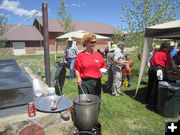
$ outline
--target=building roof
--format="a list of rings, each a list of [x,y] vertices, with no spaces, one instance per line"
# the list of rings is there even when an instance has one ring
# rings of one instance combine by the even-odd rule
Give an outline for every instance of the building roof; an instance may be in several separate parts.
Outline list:
[[[18,25],[20,26],[16,25],[6,24],[7,31],[8,31],[10,32],[6,35],[8,36],[5,36],[5,39],[9,41],[39,41],[43,40],[43,37],[36,27],[31,25]]]
[[[75,26],[75,30],[73,31],[85,30],[83,31],[91,32],[97,34],[114,34],[114,32],[118,32],[119,30],[108,24],[100,23],[88,22],[72,21],[72,24],[76,25]],[[60,25],[57,19],[48,19],[48,26],[49,32],[63,32],[63,28]],[[41,26],[43,26],[42,22],[42,18],[38,18],[34,19],[37,20]],[[121,34],[125,34],[124,32],[120,31]]]

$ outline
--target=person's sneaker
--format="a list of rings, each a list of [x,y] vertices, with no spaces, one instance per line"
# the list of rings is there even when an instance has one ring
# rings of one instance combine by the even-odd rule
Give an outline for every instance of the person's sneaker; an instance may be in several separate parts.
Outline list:
[[[112,95],[115,96],[120,96],[118,93],[112,92]]]
[[[115,94],[115,96],[119,97],[120,95],[119,94]]]
[[[72,78],[69,78],[69,80],[72,80]]]

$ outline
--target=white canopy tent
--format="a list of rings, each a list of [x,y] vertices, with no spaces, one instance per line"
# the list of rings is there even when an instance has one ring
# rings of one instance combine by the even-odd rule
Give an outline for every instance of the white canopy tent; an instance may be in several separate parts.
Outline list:
[[[146,61],[150,51],[150,49],[152,45],[153,38],[165,39],[169,39],[180,40],[180,20],[175,20],[177,21],[174,21],[153,26],[151,27],[147,27],[145,32],[145,36],[143,52],[143,56],[142,58],[140,71],[138,80],[138,84],[137,84],[135,96],[137,95],[138,90],[142,77],[146,63]]]
[[[85,31],[79,30],[81,31],[78,31],[67,33],[56,38],[56,41],[65,41],[69,38],[71,38],[75,41],[81,41],[81,40],[85,34],[90,33]],[[103,36],[95,34],[96,36],[96,41],[109,41],[112,39],[109,37]]]
[[[76,31],[67,33],[58,37],[56,37],[56,40],[57,42],[64,41],[65,41],[69,38],[71,38],[75,41],[81,41],[84,35],[90,33],[82,30],[79,31]],[[95,33],[96,37],[96,41],[108,41],[113,40],[109,37],[103,36],[96,34]],[[58,47],[56,42],[55,41],[55,50],[56,48],[55,53],[55,62],[56,60],[56,56]]]

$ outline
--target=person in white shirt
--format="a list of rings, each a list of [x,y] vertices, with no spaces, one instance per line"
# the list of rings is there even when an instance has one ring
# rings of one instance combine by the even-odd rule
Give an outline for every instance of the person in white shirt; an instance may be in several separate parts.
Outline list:
[[[68,41],[68,45],[67,43],[66,48],[64,55],[64,61],[67,61],[69,65],[70,73],[69,80],[72,80],[72,76],[73,78],[75,74],[73,69],[74,65],[75,59],[79,51],[78,50],[77,46],[74,44],[73,45],[73,41],[72,38],[70,38],[66,41]]]

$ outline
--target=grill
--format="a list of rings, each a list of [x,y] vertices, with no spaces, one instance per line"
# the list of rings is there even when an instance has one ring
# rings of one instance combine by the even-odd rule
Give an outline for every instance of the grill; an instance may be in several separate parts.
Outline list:
[[[31,79],[28,74],[24,70],[20,68],[15,60],[0,60],[0,117],[4,117],[6,115],[16,114],[16,112],[19,113],[25,112],[26,108],[24,105],[25,105],[28,103],[33,101],[33,94],[32,83]],[[14,107],[18,110],[20,111],[15,111],[15,108]],[[13,111],[10,110],[12,110],[13,108]]]

